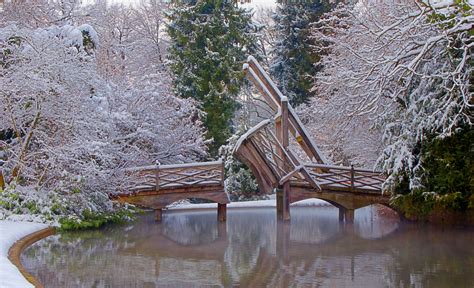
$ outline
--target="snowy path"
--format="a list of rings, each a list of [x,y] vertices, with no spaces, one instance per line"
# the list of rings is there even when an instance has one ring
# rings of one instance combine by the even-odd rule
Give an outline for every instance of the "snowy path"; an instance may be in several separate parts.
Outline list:
[[[0,223],[0,288],[6,288],[13,287],[11,288],[33,287],[33,285],[26,280],[15,266],[8,260],[8,253],[11,246],[17,241],[27,235],[48,227],[48,225],[28,222],[21,222],[5,221],[1,220]]]

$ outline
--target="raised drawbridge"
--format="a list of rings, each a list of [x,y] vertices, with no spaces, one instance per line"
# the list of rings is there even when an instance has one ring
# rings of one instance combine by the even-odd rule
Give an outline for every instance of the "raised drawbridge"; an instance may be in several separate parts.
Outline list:
[[[290,203],[309,198],[318,198],[329,202],[339,208],[339,217],[341,221],[353,222],[355,209],[376,203],[388,205],[389,195],[383,194],[382,188],[385,178],[381,172],[340,166],[329,165],[325,158],[312,139],[288,101],[254,57],[250,56],[243,68],[248,79],[255,84],[262,97],[274,113],[272,118],[264,120],[240,137],[233,154],[251,169],[258,183],[260,190],[265,193],[272,193],[276,188],[277,194],[277,213],[280,219],[290,220]],[[297,146],[307,161],[303,163],[292,148],[290,141]]]

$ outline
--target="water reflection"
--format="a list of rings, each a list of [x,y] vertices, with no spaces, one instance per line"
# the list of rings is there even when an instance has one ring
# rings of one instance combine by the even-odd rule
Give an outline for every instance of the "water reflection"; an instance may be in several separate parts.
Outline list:
[[[338,221],[338,210],[333,208],[292,208],[292,223],[277,222],[274,209],[256,209],[228,210],[228,223],[218,223],[214,211],[202,211],[166,213],[161,224],[155,224],[152,214],[146,215],[132,225],[111,227],[100,231],[76,232],[53,236],[39,242],[26,251],[23,256],[25,267],[35,275],[48,287],[200,287],[204,286],[281,287],[383,287],[387,286],[442,287],[468,287],[474,285],[474,254],[470,246],[474,239],[472,231],[456,229],[443,230],[431,227],[401,226],[392,218],[380,217],[377,208],[358,209],[354,225],[340,225]]]

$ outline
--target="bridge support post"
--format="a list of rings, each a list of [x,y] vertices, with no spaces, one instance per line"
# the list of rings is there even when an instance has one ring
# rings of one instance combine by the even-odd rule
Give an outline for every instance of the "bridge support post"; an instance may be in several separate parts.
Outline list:
[[[226,220],[226,204],[224,204],[218,203],[218,221],[221,222],[225,222]]]
[[[354,221],[355,210],[353,209],[346,209],[344,219],[345,217],[345,223],[348,224],[352,224]]]
[[[161,222],[162,220],[162,209],[156,209],[155,212],[155,221],[157,222]]]
[[[290,188],[289,186],[289,182],[288,182],[283,185],[283,187],[276,188],[277,214],[278,219],[286,221],[290,220],[289,193]]]

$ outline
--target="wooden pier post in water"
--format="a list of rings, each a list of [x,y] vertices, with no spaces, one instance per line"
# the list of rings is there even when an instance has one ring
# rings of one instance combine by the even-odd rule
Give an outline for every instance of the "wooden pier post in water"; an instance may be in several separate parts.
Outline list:
[[[283,149],[287,149],[289,145],[289,137],[288,98],[283,96],[281,99],[281,113],[279,121],[276,124],[276,128],[277,136],[282,144]],[[289,198],[290,190],[290,182],[288,179],[277,191],[277,202],[281,200],[281,204],[277,203],[277,207],[280,207],[280,213],[278,213],[279,218],[283,220],[290,220],[290,210],[289,206],[290,202]],[[281,151],[281,158],[284,159],[283,154],[287,151]],[[282,167],[288,163],[281,163]],[[281,193],[280,198],[278,193]]]
[[[155,218],[156,222],[161,222],[162,220],[162,209],[156,209],[155,212]]]
[[[354,209],[346,209],[344,215],[345,213],[344,218],[346,219],[344,219],[346,224],[350,224],[354,223],[354,219],[355,211]]]
[[[224,204],[218,203],[218,221],[221,222],[225,222],[226,220],[226,204]]]

